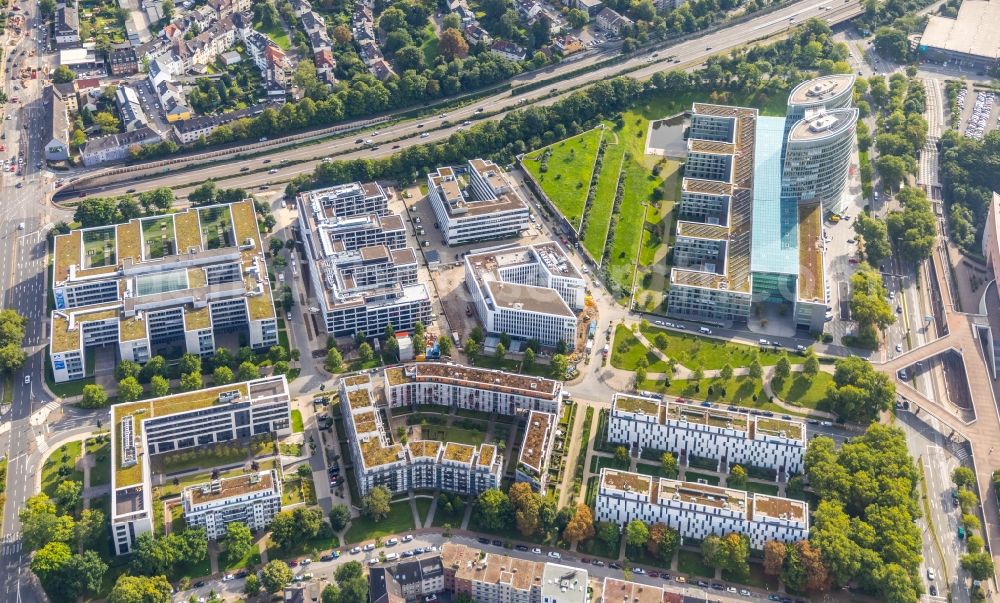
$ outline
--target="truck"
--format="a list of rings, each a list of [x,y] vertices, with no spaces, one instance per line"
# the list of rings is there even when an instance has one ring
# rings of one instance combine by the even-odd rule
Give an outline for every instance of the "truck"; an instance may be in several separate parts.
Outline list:
[[[453,341],[456,346],[460,346],[461,344],[459,336],[457,331],[454,331],[451,333],[451,337]]]

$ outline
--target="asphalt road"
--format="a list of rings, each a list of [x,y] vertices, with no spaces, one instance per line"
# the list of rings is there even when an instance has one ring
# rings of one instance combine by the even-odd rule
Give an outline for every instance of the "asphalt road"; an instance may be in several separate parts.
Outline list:
[[[182,171],[172,171],[141,181],[124,181],[120,182],[76,190],[74,194],[107,196],[126,193],[130,188],[138,191],[167,186],[181,196],[195,183],[210,179],[225,180],[225,187],[240,187],[250,190],[285,182],[297,175],[311,172],[323,158],[345,159],[386,157],[411,144],[444,140],[482,114],[507,111],[527,103],[546,105],[555,102],[562,92],[614,77],[631,68],[630,77],[644,79],[658,72],[681,67],[690,69],[699,65],[711,56],[725,54],[730,50],[759,39],[782,34],[806,19],[816,17],[833,24],[847,20],[861,10],[857,1],[802,0],[779,10],[724,29],[659,50],[656,57],[643,55],[618,64],[553,83],[551,88],[544,88],[516,96],[506,92],[483,99],[445,115],[402,122],[379,130],[377,135],[368,130],[336,140],[270,153],[264,158],[255,158],[240,162],[240,167],[250,167],[246,174],[237,171],[231,162]],[[377,148],[362,147],[354,141],[359,138],[372,140]],[[580,62],[567,66],[567,71],[578,69],[586,63]],[[282,167],[281,160],[303,162]],[[489,119],[499,119],[501,114],[492,114]],[[553,68],[552,74],[559,73],[559,68]]]

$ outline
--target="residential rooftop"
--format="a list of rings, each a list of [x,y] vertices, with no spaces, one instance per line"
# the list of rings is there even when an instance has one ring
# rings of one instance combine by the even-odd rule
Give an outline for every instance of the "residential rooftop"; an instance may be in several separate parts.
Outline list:
[[[187,500],[194,506],[203,505],[219,500],[225,500],[259,492],[274,491],[276,487],[273,471],[261,471],[263,472],[224,478],[187,487],[182,491],[182,497]]]
[[[826,303],[823,255],[822,222],[822,205],[818,202],[798,203],[799,235],[799,263],[798,296],[800,300],[813,301]]]
[[[416,382],[435,382],[486,390],[517,394],[545,399],[552,399],[561,393],[561,384],[553,380],[532,376],[467,366],[451,363],[422,362],[386,370],[386,381],[392,386]]]
[[[520,452],[519,462],[534,470],[537,474],[541,474],[548,452],[555,416],[550,413],[532,410],[529,414],[525,429],[525,433],[522,448]]]
[[[612,403],[614,409],[629,413],[642,414],[655,417],[659,415],[659,410],[662,402],[659,400],[626,394],[616,393]]]

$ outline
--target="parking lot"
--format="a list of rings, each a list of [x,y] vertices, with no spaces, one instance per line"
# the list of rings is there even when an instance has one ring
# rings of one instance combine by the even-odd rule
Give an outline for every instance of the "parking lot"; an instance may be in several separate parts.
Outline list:
[[[956,100],[961,117],[960,129],[966,137],[978,140],[982,140],[985,135],[997,127],[1000,116],[995,93],[987,91],[976,90],[969,85],[959,91]]]

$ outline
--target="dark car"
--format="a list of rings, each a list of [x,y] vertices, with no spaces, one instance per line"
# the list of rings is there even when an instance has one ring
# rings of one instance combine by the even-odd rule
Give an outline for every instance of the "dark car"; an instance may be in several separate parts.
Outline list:
[[[613,562],[609,564],[609,567],[612,569],[621,569],[621,567],[618,563],[614,562]]]
[[[698,586],[704,588],[708,588],[710,585],[706,581],[702,580],[698,580],[698,583],[697,581]]]
[[[266,159],[262,161],[264,162],[262,163],[266,164],[271,163],[272,160],[270,159]]]
[[[195,588],[200,588],[205,586],[205,582],[203,581],[199,581],[194,584]]]
[[[235,577],[239,579],[246,578],[248,575],[248,571],[244,569],[239,571],[235,574]]]
[[[721,591],[725,589],[725,588],[722,584],[718,583],[713,583],[711,586],[712,589]]]
[[[775,594],[772,594],[768,596],[768,600],[773,601],[780,601],[780,597],[779,596]]]
[[[646,574],[651,578],[658,578],[659,576],[659,572],[655,571],[650,571]]]
[[[671,575],[665,572],[663,572],[660,577],[664,580],[667,581],[673,580],[672,579]]]
[[[937,596],[938,592],[936,586],[932,584],[929,588],[929,592],[931,596]]]
[[[490,540],[486,538],[481,537],[477,539],[478,543],[486,545],[490,544]]]
[[[580,561],[585,564],[590,563],[591,560],[589,558],[585,557],[582,557]]]
[[[521,545],[516,545],[515,549],[522,552],[526,552],[529,550],[527,546]]]
[[[500,547],[504,545],[503,544],[502,541],[498,539],[494,539],[493,541],[492,539],[492,545]]]

